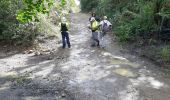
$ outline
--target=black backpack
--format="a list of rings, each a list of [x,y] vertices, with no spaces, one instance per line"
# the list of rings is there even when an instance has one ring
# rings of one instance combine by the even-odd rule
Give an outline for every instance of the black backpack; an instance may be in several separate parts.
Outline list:
[[[61,23],[61,31],[68,31],[68,29],[66,23]]]

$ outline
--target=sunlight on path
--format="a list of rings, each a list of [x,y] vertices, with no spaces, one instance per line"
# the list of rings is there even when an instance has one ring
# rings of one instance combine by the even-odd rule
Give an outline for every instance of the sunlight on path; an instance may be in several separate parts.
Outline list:
[[[80,13],[71,16],[72,20],[72,29],[71,33],[73,33],[71,36],[73,48],[71,50],[69,59],[66,63],[62,64],[62,66],[63,70],[67,71],[71,74],[69,82],[69,88],[75,95],[76,100],[151,100],[153,99],[148,99],[147,96],[150,98],[148,94],[142,95],[141,96],[141,91],[138,89],[140,88],[161,89],[165,88],[166,86],[164,82],[162,82],[155,78],[150,76],[149,75],[152,75],[152,73],[146,69],[147,68],[142,65],[141,61],[137,61],[137,59],[134,61],[129,60],[129,58],[119,54],[117,55],[101,49],[96,47],[92,48],[90,46],[90,40],[91,34],[86,27],[88,23],[87,24],[88,16]],[[112,50],[113,51],[118,49],[118,47],[113,45]],[[111,40],[108,39],[108,45],[112,44]],[[141,69],[145,69],[146,71],[146,72],[145,72],[141,71]],[[145,76],[146,73],[148,71],[148,76]],[[82,19],[87,19],[85,20],[80,20]],[[158,95],[162,95],[164,94],[160,94]]]
[[[138,75],[128,69],[120,68],[119,69],[113,70],[113,72],[119,75],[127,77],[137,77]]]
[[[80,4],[80,1],[78,0],[74,0],[77,6],[81,5]]]
[[[123,53],[120,50],[119,46],[113,41],[112,36],[108,36],[108,48],[104,49],[97,47],[90,47],[91,41],[91,31],[87,27],[89,15],[81,13],[75,13],[77,14],[70,13],[71,21],[70,38],[72,46],[73,47],[64,49],[58,48],[58,44],[56,42],[52,42],[50,47],[56,49],[48,54],[36,56],[33,54],[15,54],[11,56],[0,59],[0,97],[8,98],[9,93],[10,94],[9,98],[15,96],[20,98],[23,100],[84,100],[170,100],[170,81],[169,77],[164,77],[156,72],[161,72],[156,70],[157,66],[144,60],[132,55]],[[10,90],[11,86],[16,82],[20,82],[16,88],[12,88],[13,91]],[[30,80],[23,81],[25,77],[29,78]],[[75,4],[79,4],[79,0],[74,0],[78,3]],[[59,95],[59,99],[55,97],[57,95]],[[21,75],[26,75],[26,76],[19,77]],[[51,99],[47,99],[46,95]],[[65,97],[68,95],[69,99]],[[27,77],[27,74],[31,75]],[[10,98],[5,100],[11,100]],[[47,46],[48,42],[44,47]],[[16,81],[13,82],[14,78]],[[16,100],[21,100],[17,98]]]

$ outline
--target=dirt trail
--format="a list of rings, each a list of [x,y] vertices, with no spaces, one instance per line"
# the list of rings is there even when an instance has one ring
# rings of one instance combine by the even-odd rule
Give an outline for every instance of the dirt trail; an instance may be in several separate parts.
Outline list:
[[[121,49],[114,41],[111,36],[107,36],[108,39],[106,51],[97,47],[90,47],[90,42],[91,32],[87,29],[88,19],[88,15],[80,13],[75,14],[71,14],[71,25],[70,36],[72,45],[72,49],[61,49],[54,39],[47,39],[42,46],[50,48],[50,52],[44,53],[43,55],[35,56],[33,53],[29,54],[25,54],[19,53],[14,51],[10,53],[2,53],[0,61],[0,98],[4,98],[1,100],[170,100],[170,79],[168,75],[163,75],[163,72],[160,72],[157,66],[145,60],[129,54],[123,53]]]

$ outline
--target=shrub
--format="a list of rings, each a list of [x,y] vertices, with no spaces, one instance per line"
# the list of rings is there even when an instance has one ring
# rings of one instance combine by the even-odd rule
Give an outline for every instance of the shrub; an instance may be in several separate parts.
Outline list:
[[[87,11],[85,12],[90,11],[92,10],[98,6],[99,0],[81,0],[81,7],[82,11]]]
[[[23,24],[24,23],[19,23],[16,18],[16,14],[18,10],[22,7],[22,2],[19,0],[1,0],[0,3],[0,18],[3,20],[0,20],[0,41],[4,41],[11,44],[21,44],[23,43],[32,41],[34,36],[32,35],[35,35],[35,26],[34,26],[29,23]]]
[[[163,62],[163,63],[167,64],[166,63],[170,61],[170,47],[166,46],[167,47],[163,47],[160,51],[160,55]]]
[[[148,32],[149,33],[153,31],[157,31],[158,32],[164,28],[170,28],[170,24],[167,23],[170,22],[170,1],[168,0],[98,0],[98,3],[93,7],[89,6],[92,5],[93,5],[95,0],[93,2],[88,0],[81,0],[82,10],[84,11],[88,11],[92,9],[93,8],[95,8],[95,10],[99,16],[107,15],[109,18],[109,19],[113,24],[114,32],[117,36],[120,41],[125,41],[134,40],[136,37],[141,36],[148,36]]]

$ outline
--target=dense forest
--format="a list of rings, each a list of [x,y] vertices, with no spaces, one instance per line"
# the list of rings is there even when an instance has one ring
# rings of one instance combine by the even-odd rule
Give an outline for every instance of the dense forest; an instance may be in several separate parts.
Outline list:
[[[37,35],[40,33],[42,33],[45,31],[50,30],[50,29],[52,25],[48,25],[51,24],[56,24],[60,22],[60,16],[67,16],[70,9],[75,9],[74,4],[74,0],[66,0],[68,1],[62,0],[1,0],[0,3],[0,39],[1,43],[11,44],[9,45],[17,44],[21,45],[26,43],[32,43]],[[48,29],[44,30],[44,27],[48,27]],[[53,16],[53,18],[50,17]]]
[[[154,59],[162,59],[166,62],[169,62],[170,56],[170,49],[169,45],[170,35],[170,0],[92,0],[81,0],[81,8],[84,12],[88,12],[92,11],[97,13],[97,15],[101,17],[105,15],[109,17],[109,19],[113,24],[113,32],[116,36],[117,39],[121,42],[129,42],[134,43],[139,42],[139,45],[143,45],[143,50],[145,51],[149,51],[142,54],[142,55],[146,56],[150,56],[148,57]],[[148,45],[148,49],[146,50],[145,47],[146,49]],[[135,49],[137,48],[136,46]]]
[[[170,100],[170,0],[0,0],[0,100]]]
[[[120,41],[123,41],[132,40],[136,39],[138,35],[139,35],[146,36],[144,35],[152,36],[147,38],[150,38],[156,35],[155,39],[156,38],[169,39],[169,32],[168,34],[170,27],[170,1],[168,0],[92,0],[94,1],[86,0],[81,0],[82,7],[81,7],[83,11],[92,11],[90,10],[96,11],[99,16],[107,15],[114,24],[115,30],[117,34],[115,34],[119,37]],[[166,30],[168,31],[166,35],[165,29]]]
[[[148,54],[147,52],[142,53],[143,56],[148,56],[154,59],[162,59],[157,62],[170,62],[170,48],[169,44],[170,36],[170,0],[81,0],[81,10],[84,12],[89,12],[93,11],[97,13],[97,15],[101,17],[105,15],[109,18],[113,25],[113,32],[116,37],[116,39],[122,43],[140,43],[137,45],[142,45],[144,51],[147,51],[152,54]],[[60,15],[64,14],[64,16],[76,9],[74,0],[15,0],[1,0],[0,3],[1,10],[0,11],[0,39],[1,43],[10,44],[10,45],[17,44],[21,45],[26,43],[32,44],[38,34],[43,33],[53,33],[47,31],[52,31],[55,33],[59,33],[59,31],[54,30],[54,24],[58,24],[60,21]],[[131,49],[137,49],[135,47]],[[66,12],[65,14],[62,12]]]

